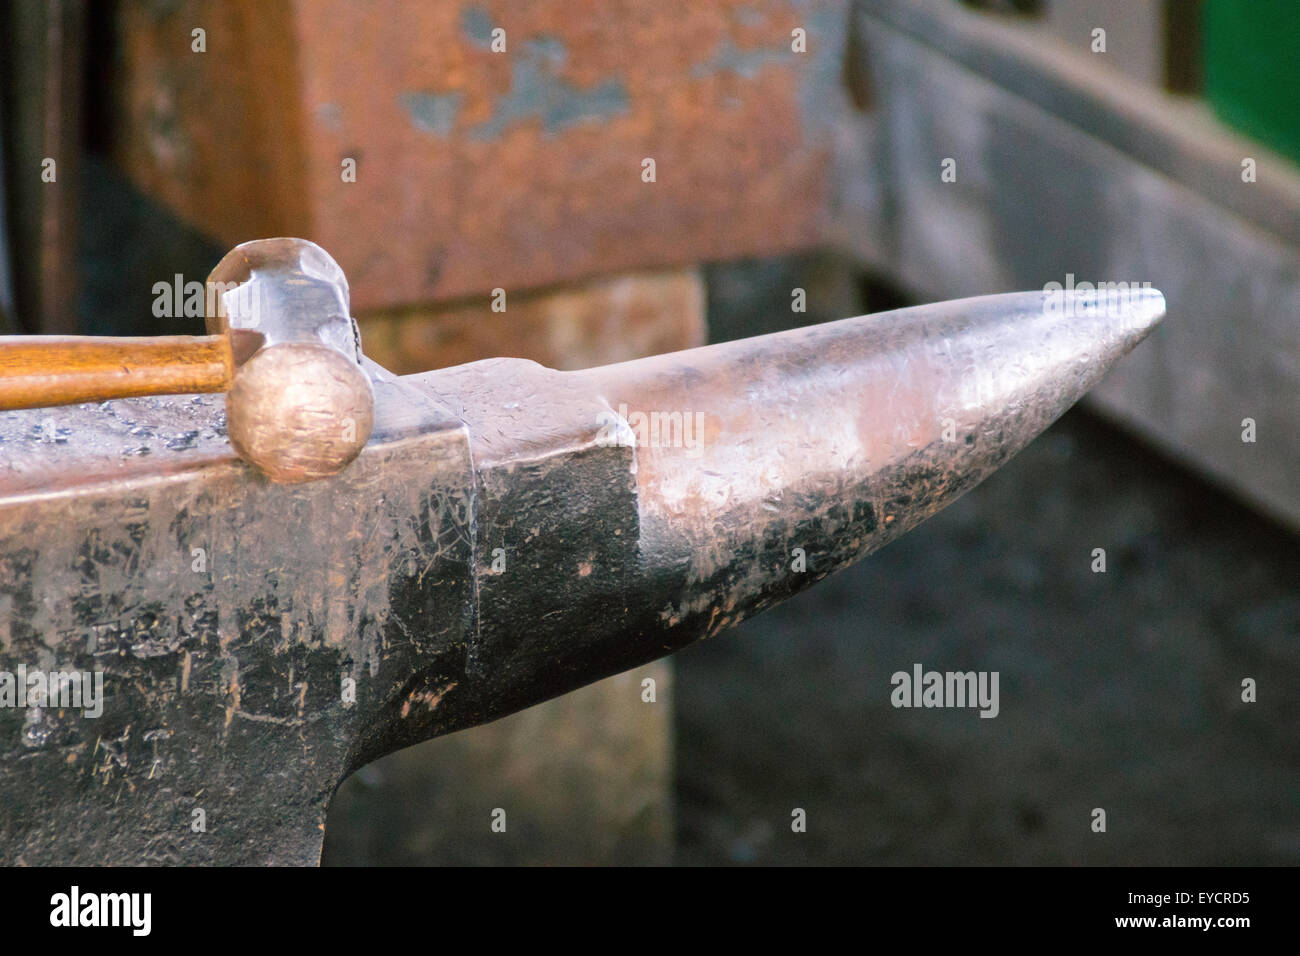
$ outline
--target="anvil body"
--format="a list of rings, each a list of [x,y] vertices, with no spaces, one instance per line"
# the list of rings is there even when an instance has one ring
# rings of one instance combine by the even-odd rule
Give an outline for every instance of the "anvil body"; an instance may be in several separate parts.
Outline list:
[[[220,396],[141,399],[0,414],[0,669],[103,672],[102,715],[53,706],[0,709],[0,855],[7,863],[316,863],[329,796],[347,773],[396,748],[484,722],[669,653],[776,603],[904,533],[989,475],[1089,389],[1164,313],[1158,292],[1106,312],[1078,299],[1067,317],[1028,292],[903,310],[582,372],[555,372],[524,360],[498,359],[398,379],[373,366],[377,421],[368,447],[341,476],[307,485],[274,485],[236,458],[225,442]]]

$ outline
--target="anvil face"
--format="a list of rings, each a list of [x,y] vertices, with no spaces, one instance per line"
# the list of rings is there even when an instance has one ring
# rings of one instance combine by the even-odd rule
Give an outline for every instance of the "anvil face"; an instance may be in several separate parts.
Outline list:
[[[0,851],[9,863],[316,863],[328,799],[345,774],[393,749],[490,720],[663,655],[770,606],[888,542],[977,484],[1062,413],[1161,318],[1164,299],[1152,292],[1111,313],[1048,309],[1041,294],[1029,293],[921,307],[582,372],[555,372],[526,361],[499,359],[397,379],[375,367],[376,425],[369,446],[341,476],[307,485],[273,485],[236,458],[224,442],[220,397],[146,399],[0,414],[0,674],[102,673],[102,713],[47,700],[0,708]]]

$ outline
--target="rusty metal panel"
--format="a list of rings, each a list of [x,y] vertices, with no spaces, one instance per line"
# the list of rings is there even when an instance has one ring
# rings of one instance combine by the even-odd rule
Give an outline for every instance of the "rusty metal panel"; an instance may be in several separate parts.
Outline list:
[[[497,0],[357,3],[352,0],[261,3],[190,0],[173,5],[126,3],[121,10],[122,63],[116,75],[121,119],[115,159],[132,179],[200,229],[228,244],[254,235],[301,234],[329,247],[348,271],[358,309],[389,307],[562,281],[589,275],[796,249],[818,240],[824,213],[828,116],[834,109],[845,6],[840,0],[729,0],[708,4],[663,4],[653,0],[551,0],[524,5]],[[190,32],[206,29],[206,53],[191,52]],[[794,30],[807,31],[807,52],[795,52]],[[643,181],[644,159],[655,160],[655,182]],[[504,30],[505,51],[491,49],[496,29]],[[348,160],[356,161],[355,183],[344,180]]]

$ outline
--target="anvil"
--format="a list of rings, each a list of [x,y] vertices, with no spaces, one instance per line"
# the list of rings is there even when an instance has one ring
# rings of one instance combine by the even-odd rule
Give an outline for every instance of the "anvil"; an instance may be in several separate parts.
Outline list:
[[[981,482],[1075,402],[1164,315],[1160,293],[1138,290],[1119,303],[1095,293],[1021,293],[927,305],[578,372],[557,372],[525,360],[499,358],[400,378],[367,364],[375,395],[373,432],[359,456],[338,475],[306,484],[276,484],[236,456],[225,439],[222,395],[152,397],[0,413],[0,670],[14,688],[0,714],[0,857],[11,864],[317,863],[328,801],[346,774],[395,749],[503,716],[716,634],[885,545]],[[58,693],[58,674],[102,674],[101,714]],[[45,675],[47,698],[16,697],[18,669]]]

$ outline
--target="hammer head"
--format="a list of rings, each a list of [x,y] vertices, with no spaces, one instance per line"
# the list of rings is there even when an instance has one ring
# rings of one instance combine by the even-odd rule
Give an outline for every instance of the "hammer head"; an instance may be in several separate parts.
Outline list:
[[[349,289],[345,274],[332,257],[316,244],[299,238],[275,238],[241,243],[224,256],[208,277],[209,300],[221,303],[217,313],[206,317],[208,334],[227,334],[247,351],[236,348],[236,363],[247,361],[258,348],[287,343],[313,342],[329,346],[358,364],[360,360],[359,330],[350,314]]]
[[[347,280],[338,264],[316,244],[297,238],[276,238],[242,243],[229,252],[208,277],[209,300],[221,303],[216,314],[207,316],[208,332],[229,335],[237,370],[227,398],[227,427],[232,446],[273,480],[284,482],[308,481],[337,473],[362,450],[373,425],[373,395],[369,379],[360,367],[360,334],[350,312]]]

